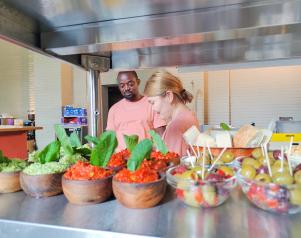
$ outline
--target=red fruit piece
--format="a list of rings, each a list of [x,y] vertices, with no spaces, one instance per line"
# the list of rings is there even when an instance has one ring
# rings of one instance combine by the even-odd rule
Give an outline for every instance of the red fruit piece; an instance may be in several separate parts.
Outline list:
[[[180,199],[184,199],[184,190],[180,189],[176,189],[176,193],[178,198]]]
[[[222,176],[219,174],[209,174],[206,179],[208,181],[214,182],[218,182],[223,181],[223,176]]]

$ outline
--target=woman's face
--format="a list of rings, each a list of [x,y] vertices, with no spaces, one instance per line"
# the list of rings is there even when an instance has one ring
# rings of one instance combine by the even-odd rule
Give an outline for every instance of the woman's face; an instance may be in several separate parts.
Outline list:
[[[168,122],[171,120],[172,114],[172,105],[168,96],[168,95],[164,96],[158,96],[148,97],[148,100],[151,105],[152,105],[153,109],[160,117],[162,119],[167,122]]]

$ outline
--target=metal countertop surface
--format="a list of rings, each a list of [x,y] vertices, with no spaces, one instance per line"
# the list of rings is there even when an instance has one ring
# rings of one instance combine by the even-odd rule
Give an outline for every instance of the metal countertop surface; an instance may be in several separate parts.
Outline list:
[[[60,238],[65,237],[111,237],[139,237],[143,236],[158,237],[244,237],[254,238],[267,237],[271,238],[300,237],[301,231],[301,213],[293,215],[282,215],[266,212],[250,204],[239,189],[235,189],[226,203],[216,208],[206,209],[200,209],[187,206],[175,198],[170,188],[164,199],[158,206],[147,209],[130,209],[123,206],[114,199],[100,204],[82,206],[70,204],[63,195],[40,199],[34,199],[21,192],[0,195],[0,238],[25,237],[41,237],[45,238],[52,237]]]

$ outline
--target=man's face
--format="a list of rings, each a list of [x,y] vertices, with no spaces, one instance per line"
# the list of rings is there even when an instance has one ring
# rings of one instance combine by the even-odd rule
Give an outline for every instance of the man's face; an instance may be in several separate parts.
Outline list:
[[[139,93],[138,92],[139,81],[133,74],[129,73],[123,73],[119,75],[118,79],[118,83],[119,89],[124,98],[125,98],[130,101],[134,101]]]

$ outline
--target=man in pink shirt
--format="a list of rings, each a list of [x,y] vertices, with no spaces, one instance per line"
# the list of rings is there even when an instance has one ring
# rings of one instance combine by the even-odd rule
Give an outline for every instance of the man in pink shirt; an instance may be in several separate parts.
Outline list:
[[[124,98],[112,106],[109,111],[106,130],[114,130],[116,133],[118,141],[118,146],[116,152],[126,148],[124,140],[122,135],[138,135],[140,140],[149,137],[148,132],[151,128],[155,130],[162,135],[166,124],[152,109],[152,105],[148,102],[147,98],[140,94],[138,88],[140,81],[135,71],[125,71],[119,73],[117,77],[119,89]]]

